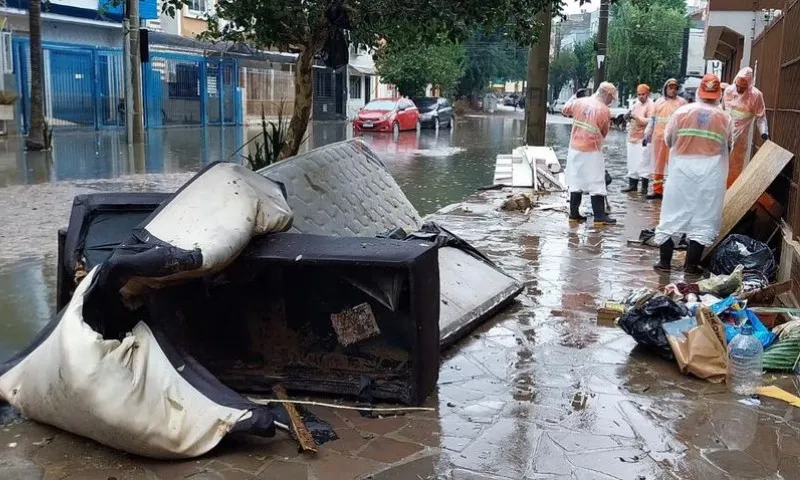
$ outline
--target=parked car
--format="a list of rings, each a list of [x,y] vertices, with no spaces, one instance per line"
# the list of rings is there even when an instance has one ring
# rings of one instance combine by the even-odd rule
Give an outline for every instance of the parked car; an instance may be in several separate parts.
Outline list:
[[[561,114],[562,110],[566,104],[567,103],[563,100],[556,100],[558,101],[554,102],[553,107],[552,106],[554,113],[556,113]]]
[[[353,120],[354,130],[359,131],[392,132],[398,135],[399,131],[420,129],[420,117],[418,109],[411,100],[404,98],[385,98],[372,100],[359,111],[357,117]]]
[[[439,97],[422,97],[413,99],[414,102],[419,111],[421,126],[434,128],[441,127],[452,128],[453,122],[453,107],[447,99]]]
[[[514,94],[506,95],[508,96],[504,97],[503,104],[506,106],[516,106],[519,100],[519,95],[515,93]]]

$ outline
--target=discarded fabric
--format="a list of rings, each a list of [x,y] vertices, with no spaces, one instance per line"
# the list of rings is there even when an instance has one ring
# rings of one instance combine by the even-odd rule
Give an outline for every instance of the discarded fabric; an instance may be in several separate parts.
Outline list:
[[[731,274],[716,275],[700,281],[696,284],[700,293],[708,293],[723,298],[736,294],[742,293],[743,281],[743,275],[744,267],[738,265]]]

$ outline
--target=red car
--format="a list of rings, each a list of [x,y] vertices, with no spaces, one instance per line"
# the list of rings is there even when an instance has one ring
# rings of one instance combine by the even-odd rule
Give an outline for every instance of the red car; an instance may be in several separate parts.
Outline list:
[[[375,99],[371,101],[361,109],[353,123],[356,131],[392,132],[397,133],[406,130],[420,129],[420,116],[417,108],[412,101],[404,98],[398,99]]]

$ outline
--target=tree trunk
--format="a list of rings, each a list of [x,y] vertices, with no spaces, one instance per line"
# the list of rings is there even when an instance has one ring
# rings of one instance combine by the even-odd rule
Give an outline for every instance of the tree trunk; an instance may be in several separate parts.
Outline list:
[[[535,146],[545,146],[546,112],[548,78],[551,23],[551,10],[549,5],[537,14],[537,20],[542,26],[539,38],[536,44],[532,46],[529,53],[527,79],[528,85],[526,99],[526,145]]]
[[[311,113],[313,86],[312,77],[314,53],[314,48],[303,47],[297,60],[295,78],[295,93],[293,114],[289,126],[286,142],[281,151],[281,160],[296,155],[304,140]]]
[[[45,149],[44,116],[43,87],[42,74],[43,70],[41,24],[41,2],[37,0],[31,0],[29,5],[30,65],[30,103],[29,130],[25,148],[29,150],[39,151]]]

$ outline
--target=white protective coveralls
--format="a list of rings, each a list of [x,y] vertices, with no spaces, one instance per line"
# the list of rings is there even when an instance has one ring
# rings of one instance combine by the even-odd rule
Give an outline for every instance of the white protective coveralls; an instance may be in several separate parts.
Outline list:
[[[753,85],[753,70],[749,67],[745,67],[738,72],[734,82],[725,89],[723,97],[724,107],[731,115],[733,123],[733,146],[730,156],[730,165],[727,183],[730,188],[751,158],[753,134],[752,128],[755,120],[761,135],[769,135],[765,104],[762,92]],[[742,88],[743,92],[739,93],[737,86]]]
[[[616,87],[607,82],[603,82],[593,96],[580,98],[572,97],[563,108],[562,114],[573,117],[573,124],[567,158],[565,177],[569,191],[587,193],[593,196],[606,196],[605,163],[602,150],[605,137],[608,133],[610,124],[610,111],[608,107],[617,97]]]
[[[643,103],[637,98],[631,109],[631,120],[628,125],[627,154],[628,179],[648,179],[653,169],[651,151],[651,147],[642,145],[645,137],[645,131],[650,119],[655,114],[655,103],[649,98]]]
[[[704,246],[712,245],[720,229],[728,168],[728,155],[732,137],[732,125],[730,115],[713,104],[699,102],[682,106],[672,115],[665,129],[665,142],[670,148],[668,172],[661,209],[660,222],[655,233],[655,242],[660,245],[672,238],[677,245],[680,235],[685,233],[688,240],[697,242]]]

